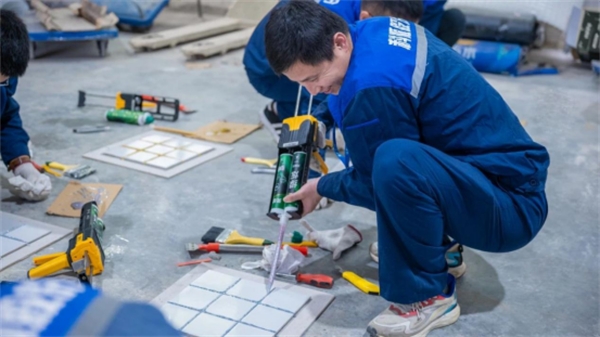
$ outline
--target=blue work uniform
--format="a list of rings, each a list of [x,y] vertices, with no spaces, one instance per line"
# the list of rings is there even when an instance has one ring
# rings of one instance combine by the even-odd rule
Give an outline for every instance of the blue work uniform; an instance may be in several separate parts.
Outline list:
[[[243,62],[249,80],[252,85],[260,94],[277,102],[277,108],[278,114],[282,120],[293,116],[295,109],[299,87],[299,84],[290,80],[284,75],[280,76],[274,73],[267,59],[264,40],[266,25],[270,17],[270,12],[259,23],[253,33],[246,47]],[[339,15],[347,22],[351,24],[359,20],[360,10],[360,0],[321,0],[319,4]],[[303,89],[301,101],[301,106],[299,114],[306,114],[308,107],[309,97],[310,95],[306,89]],[[313,107],[315,107],[326,98],[326,95],[322,94],[313,97]],[[286,3],[288,1],[281,1],[276,6],[276,8]]]
[[[4,163],[8,165],[11,160],[23,155],[29,155],[29,150],[27,145],[29,140],[29,136],[23,128],[21,118],[19,112],[19,105],[13,97],[15,93],[18,82],[16,77],[11,77],[8,82],[7,86],[0,87],[0,114],[1,118],[0,131],[1,140],[0,145],[0,154]]]
[[[35,281],[26,281],[17,283],[1,282],[0,287],[0,325],[3,335],[10,336],[142,336],[180,336],[183,335],[170,325],[158,309],[146,303],[122,302],[104,296],[97,290],[74,281],[55,279],[43,279]]]
[[[546,149],[532,140],[500,94],[459,55],[423,27],[400,19],[382,17],[362,21],[349,28],[354,50],[339,94],[327,97],[329,112],[343,133],[353,167],[322,177],[317,186],[320,195],[339,201],[367,208],[377,212],[381,295],[390,301],[405,304],[421,301],[440,294],[447,281],[447,267],[444,255],[449,246],[443,243],[446,235],[467,246],[488,252],[507,252],[523,247],[534,238],[543,225],[547,215],[547,203],[544,191],[550,157]]]
[[[438,33],[443,14],[444,14],[444,7],[447,0],[423,0],[423,7],[424,11],[422,16],[418,24],[424,27],[434,34],[434,35]]]

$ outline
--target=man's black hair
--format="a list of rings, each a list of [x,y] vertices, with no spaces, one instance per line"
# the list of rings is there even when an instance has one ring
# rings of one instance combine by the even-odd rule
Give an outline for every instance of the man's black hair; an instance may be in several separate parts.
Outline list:
[[[369,12],[373,16],[391,16],[415,22],[421,19],[424,11],[423,0],[361,0],[361,9]]]
[[[22,76],[25,72],[29,61],[29,36],[25,25],[22,20],[18,18],[16,14],[11,11],[5,10],[0,10],[0,73],[5,76],[14,77]]]
[[[288,69],[298,61],[305,64],[314,66],[324,61],[332,61],[334,53],[333,36],[339,32],[346,34],[349,32],[347,23],[341,17],[311,0],[293,0],[288,3],[273,10],[266,26],[265,37],[265,45],[267,58],[274,72],[280,74]]]

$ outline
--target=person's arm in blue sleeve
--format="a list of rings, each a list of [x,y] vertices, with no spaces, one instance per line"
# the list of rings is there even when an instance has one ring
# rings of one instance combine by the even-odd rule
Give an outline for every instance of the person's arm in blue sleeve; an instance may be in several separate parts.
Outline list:
[[[2,140],[0,143],[0,152],[3,161],[7,166],[11,160],[23,155],[29,155],[29,150],[27,145],[29,140],[29,136],[23,128],[21,118],[19,114],[20,109],[19,105],[12,96],[16,90],[17,82],[17,78],[10,78],[8,87],[3,88],[2,99],[7,101],[0,102],[3,105],[1,119],[1,130]]]
[[[328,132],[332,127],[333,129],[334,123],[333,117],[331,114],[329,110],[328,103],[327,99],[326,99],[320,103],[314,110],[312,114],[317,120],[323,122],[325,125]]]
[[[369,209],[375,211],[375,205],[373,195],[372,184],[365,184],[360,178],[354,167],[350,167],[343,170],[326,175],[320,178],[317,188],[319,195],[336,201],[345,202],[352,205],[368,208]]]

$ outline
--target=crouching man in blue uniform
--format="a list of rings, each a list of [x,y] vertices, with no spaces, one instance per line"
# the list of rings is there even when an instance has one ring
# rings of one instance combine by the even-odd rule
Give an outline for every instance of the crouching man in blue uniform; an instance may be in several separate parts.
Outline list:
[[[273,11],[266,27],[265,41],[267,57],[274,71],[306,87],[313,95],[330,91],[327,102],[330,116],[343,133],[353,166],[345,170],[310,180],[298,192],[287,197],[286,201],[302,200],[306,214],[312,211],[322,196],[373,210],[377,214],[379,245],[379,276],[381,294],[392,305],[369,323],[367,330],[371,336],[425,336],[430,330],[454,323],[460,315],[455,289],[455,279],[449,272],[444,252],[454,243],[443,240],[447,236],[466,246],[489,252],[511,252],[526,245],[538,234],[546,219],[548,208],[544,190],[549,162],[548,150],[532,140],[501,96],[466,62],[448,46],[422,27],[401,19],[386,17],[368,19],[349,27],[343,19],[311,1],[293,1]]]
[[[256,27],[245,49],[243,60],[247,76],[252,86],[262,95],[273,100],[260,114],[261,121],[265,127],[272,135],[275,141],[278,142],[282,120],[293,116],[295,111],[296,103],[298,97],[299,85],[282,76],[275,74],[271,68],[266,58],[264,40],[264,30],[271,14],[267,14]],[[352,24],[360,20],[374,16],[391,16],[398,17],[413,21],[419,20],[423,13],[423,1],[405,0],[375,1],[371,0],[319,0],[319,4],[342,17],[347,23]],[[302,90],[298,114],[303,115],[307,113],[309,100],[309,94],[306,90]],[[324,93],[313,97],[313,108],[327,97]],[[276,9],[285,4],[288,0],[284,0],[276,5]]]
[[[0,10],[0,32],[1,38],[0,51],[0,108],[1,124],[0,135],[1,139],[0,146],[0,153],[3,163],[16,175],[8,180],[11,193],[28,200],[37,201],[47,198],[51,190],[51,183],[49,177],[40,173],[31,162],[28,145],[29,137],[22,124],[19,105],[13,97],[15,93],[19,77],[25,73],[29,59],[29,36],[25,25],[13,12],[6,10]]]

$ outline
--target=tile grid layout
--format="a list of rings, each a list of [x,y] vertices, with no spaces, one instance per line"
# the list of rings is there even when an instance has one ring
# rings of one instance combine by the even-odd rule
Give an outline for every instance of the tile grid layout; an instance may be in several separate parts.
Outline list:
[[[0,257],[3,257],[49,234],[49,230],[33,227],[35,226],[24,225],[14,227],[5,229],[3,227],[0,233],[0,250],[1,252]]]
[[[181,292],[161,307],[162,311],[176,328],[187,334],[199,336],[205,335],[230,337],[237,336],[273,336],[284,327],[305,304],[310,300],[309,296],[288,290],[275,288],[268,294],[264,284],[229,275],[214,271],[208,271],[192,282]]]
[[[191,141],[175,139],[176,138],[160,135],[151,135],[123,145],[110,147],[103,151],[103,154],[110,156],[167,170],[188,160],[201,155],[214,149],[214,148],[205,145],[195,144]]]

